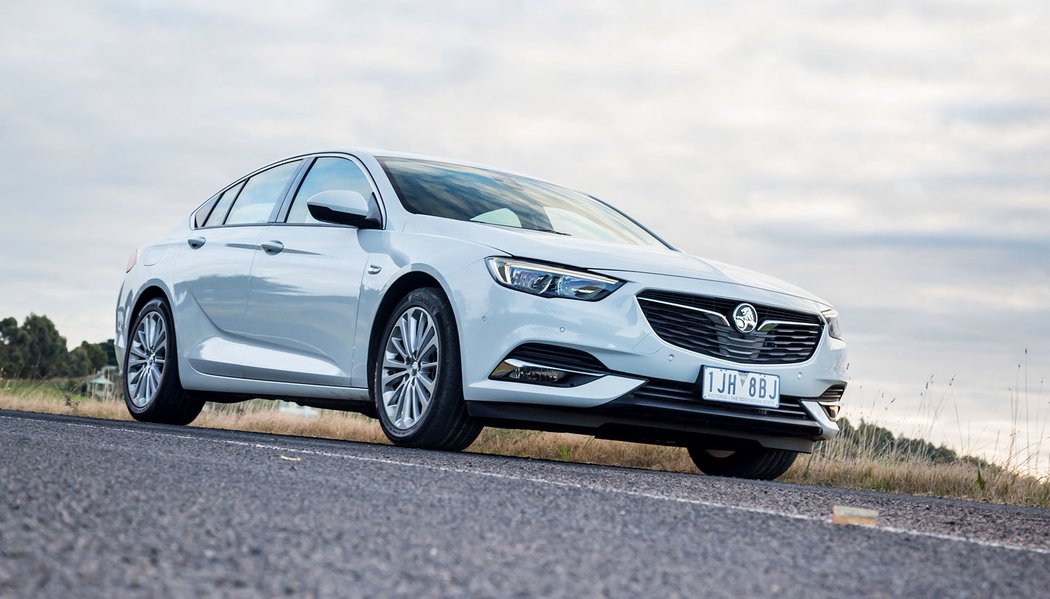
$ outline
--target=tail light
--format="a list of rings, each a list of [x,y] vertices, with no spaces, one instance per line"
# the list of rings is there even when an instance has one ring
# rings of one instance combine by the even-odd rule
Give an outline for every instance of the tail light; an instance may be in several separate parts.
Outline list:
[[[137,256],[138,250],[136,249],[131,252],[126,267],[126,273],[130,271],[136,265],[137,261]]]

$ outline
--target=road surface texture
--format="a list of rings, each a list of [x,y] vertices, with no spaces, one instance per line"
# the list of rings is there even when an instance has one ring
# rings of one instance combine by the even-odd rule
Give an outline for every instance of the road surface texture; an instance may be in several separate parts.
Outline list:
[[[1050,591],[1050,511],[877,493],[469,454],[451,454],[354,443],[0,411],[0,597],[231,596],[766,596],[1046,596]],[[877,528],[831,525],[829,516],[835,504],[878,509],[880,516]]]

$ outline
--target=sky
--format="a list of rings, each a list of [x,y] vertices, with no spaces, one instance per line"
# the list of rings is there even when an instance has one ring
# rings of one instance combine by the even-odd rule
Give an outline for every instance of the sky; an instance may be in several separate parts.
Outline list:
[[[335,146],[369,146],[447,156],[505,167],[593,193],[633,215],[684,251],[776,275],[810,290],[838,307],[852,353],[845,416],[877,421],[903,434],[920,434],[958,449],[1047,471],[1050,467],[1050,154],[1050,4],[1043,2],[462,2],[64,2],[5,0],[0,7],[0,317],[46,313],[73,345],[112,337],[115,299],[129,252],[170,229],[224,184],[261,165],[298,152]]]

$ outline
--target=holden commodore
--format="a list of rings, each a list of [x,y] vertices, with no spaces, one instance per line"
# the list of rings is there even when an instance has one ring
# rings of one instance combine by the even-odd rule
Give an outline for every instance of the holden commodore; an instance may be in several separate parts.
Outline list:
[[[394,152],[343,149],[292,156],[236,179],[194,210],[167,235],[136,250],[129,260],[116,311],[116,351],[123,368],[126,405],[134,419],[187,425],[206,403],[276,397],[309,406],[361,412],[378,419],[387,437],[397,445],[461,451],[487,426],[578,432],[602,438],[684,446],[701,472],[770,480],[784,473],[797,456],[838,433],[836,419],[846,384],[846,352],[835,310],[819,298],[775,278],[683,253],[625,214],[593,196],[528,176],[463,162]]]

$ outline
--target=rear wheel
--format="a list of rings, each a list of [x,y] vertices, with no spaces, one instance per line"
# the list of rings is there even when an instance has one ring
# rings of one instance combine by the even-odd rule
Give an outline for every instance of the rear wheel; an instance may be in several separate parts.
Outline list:
[[[752,447],[730,451],[709,449],[692,445],[687,448],[692,461],[704,473],[710,475],[763,480],[774,480],[786,472],[799,454],[793,451],[757,447]]]
[[[191,423],[203,408],[204,401],[191,397],[182,387],[179,379],[175,333],[170,308],[164,299],[155,299],[146,303],[137,315],[128,340],[124,366],[124,391],[126,406],[133,417],[138,421],[183,425]]]
[[[453,451],[464,449],[477,438],[482,426],[468,415],[463,397],[458,337],[451,306],[440,292],[430,287],[411,291],[395,308],[383,334],[382,343],[374,365],[372,389],[380,422],[385,434],[393,443],[404,446]]]

